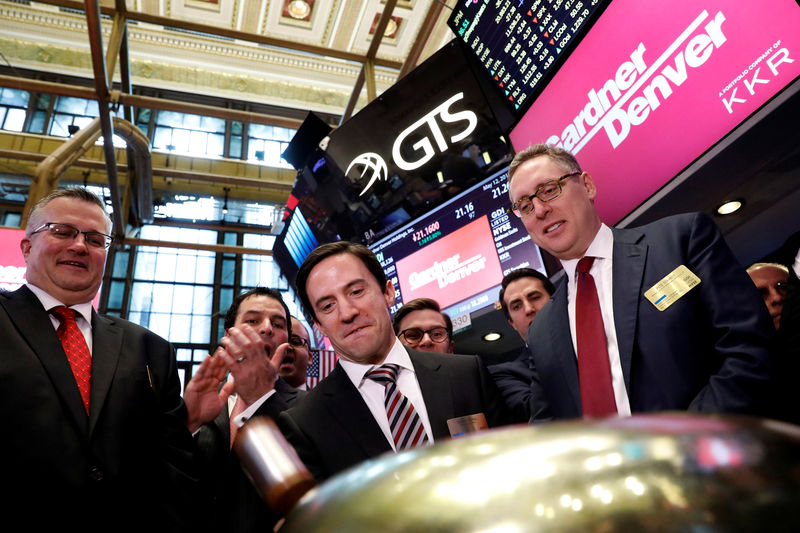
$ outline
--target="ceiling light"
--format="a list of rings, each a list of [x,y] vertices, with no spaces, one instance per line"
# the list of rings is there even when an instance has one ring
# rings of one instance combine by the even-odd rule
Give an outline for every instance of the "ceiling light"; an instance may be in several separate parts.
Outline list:
[[[720,205],[716,210],[717,214],[722,215],[726,215],[731,214],[739,210],[743,206],[744,202],[743,200],[734,200],[730,201],[727,201]]]
[[[224,202],[222,210],[222,214],[224,215],[228,213],[228,195],[230,190],[231,189],[226,187],[225,189],[224,187]]]
[[[390,18],[385,29],[384,34],[387,37],[394,37],[398,29],[398,25],[396,21],[392,18]]]
[[[287,5],[287,10],[289,14],[292,18],[299,19],[305,19],[310,13],[311,9],[309,4],[304,0],[293,0]]]
[[[488,342],[493,342],[499,340],[502,336],[500,333],[496,332],[489,332],[483,336],[483,340],[487,341]]]

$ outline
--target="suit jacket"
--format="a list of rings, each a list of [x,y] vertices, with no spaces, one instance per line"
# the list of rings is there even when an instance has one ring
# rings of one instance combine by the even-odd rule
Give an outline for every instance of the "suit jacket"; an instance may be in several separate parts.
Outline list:
[[[770,353],[774,334],[767,311],[755,287],[726,244],[713,222],[705,215],[697,213],[673,216],[636,229],[612,229],[614,238],[612,259],[613,311],[623,374],[632,412],[682,410],[763,414],[767,407],[767,392],[771,371]],[[566,275],[551,300],[537,315],[528,332],[528,348],[532,373],[531,400],[531,421],[581,417],[581,407],[577,361],[570,334],[567,306]],[[701,279],[700,283],[662,312],[646,299],[644,293],[680,265],[684,265]]]
[[[289,441],[296,449],[300,458],[317,480],[321,481],[363,461],[391,451],[391,446],[360,394],[341,366],[337,364],[333,371],[312,390],[302,402],[279,415],[279,425]],[[483,412],[490,427],[496,427],[511,422],[505,406],[480,357],[422,352],[407,348],[424,400],[435,441],[450,437],[447,419]]]
[[[262,499],[242,469],[237,456],[230,448],[230,422],[228,409],[224,407],[215,420],[202,426],[196,435],[202,472],[201,480],[207,504],[205,513],[207,530],[217,533],[230,532],[271,532],[280,516],[272,511]],[[260,406],[253,417],[266,416],[276,419],[280,413],[308,393],[295,389],[279,378],[275,386],[276,392]]]
[[[93,339],[90,414],[86,415],[77,385],[59,339],[47,313],[36,296],[25,286],[13,292],[0,293],[0,415],[7,426],[0,444],[3,474],[11,494],[3,499],[3,506],[25,519],[28,530],[40,530],[55,525],[61,529],[130,531],[155,527],[179,531],[189,528],[193,513],[189,505],[196,497],[192,438],[184,424],[185,412],[173,349],[169,343],[143,327],[115,317],[104,317],[92,312],[92,333]]]
[[[513,360],[488,366],[489,371],[499,390],[508,408],[515,423],[527,423],[531,417],[530,406],[531,384],[532,379],[531,370],[528,366],[528,353],[523,349],[518,357]]]

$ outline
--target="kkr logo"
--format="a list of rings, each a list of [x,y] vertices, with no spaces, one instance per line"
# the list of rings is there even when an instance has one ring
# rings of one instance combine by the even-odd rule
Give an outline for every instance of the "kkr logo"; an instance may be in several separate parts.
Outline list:
[[[359,165],[363,167],[361,174],[361,179],[371,170],[372,172],[369,181],[359,195],[363,195],[378,179],[384,180],[388,180],[388,172],[386,163],[380,155],[372,152],[366,152],[356,157],[349,165],[345,173],[346,176],[354,166]]]
[[[448,146],[465,138],[475,130],[478,121],[475,113],[468,110],[451,112],[450,107],[465,96],[462,91],[444,102],[402,131],[394,142],[392,149],[392,157],[396,166],[407,171],[414,170],[422,166],[432,159],[436,153],[444,152]],[[350,163],[345,174],[355,165],[363,165],[362,178],[371,168],[372,172],[370,180],[359,196],[363,195],[373,184],[378,179],[387,179],[388,175],[386,163],[377,153],[368,152],[358,156]],[[400,152],[406,140],[412,133],[422,130],[426,125],[430,135],[426,135],[411,146],[414,152],[422,154],[415,160],[407,161]],[[462,131],[446,139],[439,125],[439,120],[445,123],[452,124],[464,122],[465,126]]]

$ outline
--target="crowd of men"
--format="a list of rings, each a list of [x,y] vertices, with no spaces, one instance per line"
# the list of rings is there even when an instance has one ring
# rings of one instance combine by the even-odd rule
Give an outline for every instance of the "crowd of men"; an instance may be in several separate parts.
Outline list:
[[[241,427],[259,415],[272,417],[318,482],[373,457],[435,443],[468,432],[514,424],[680,410],[715,413],[740,413],[799,421],[780,375],[797,366],[796,308],[799,256],[793,266],[761,262],[743,270],[712,221],[700,213],[677,215],[634,229],[609,228],[599,219],[593,201],[602,193],[570,153],[551,146],[535,145],[517,154],[508,170],[511,206],[536,244],[559,261],[564,273],[554,281],[528,267],[509,272],[500,282],[499,307],[525,345],[514,360],[489,366],[479,354],[456,354],[452,321],[435,300],[416,298],[391,315],[396,290],[370,249],[351,242],[325,243],[311,252],[301,266],[294,285],[308,317],[329,340],[339,360],[334,370],[311,391],[305,384],[311,356],[309,331],[289,311],[279,291],[260,287],[236,296],[225,318],[225,334],[216,349],[199,365],[182,394],[173,346],[153,333],[121,318],[96,314],[91,303],[101,284],[112,225],[101,201],[83,189],[61,189],[35,204],[20,245],[27,264],[27,284],[13,292],[0,293],[2,412],[13,428],[0,443],[7,479],[14,481],[8,505],[23,515],[34,530],[46,527],[116,530],[266,531],[281,518],[265,504],[243,471],[231,446]]]

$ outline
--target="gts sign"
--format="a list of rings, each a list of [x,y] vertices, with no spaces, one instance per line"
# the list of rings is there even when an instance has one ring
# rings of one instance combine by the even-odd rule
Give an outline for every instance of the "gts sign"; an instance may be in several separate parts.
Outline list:
[[[408,171],[414,170],[422,166],[430,160],[436,153],[430,136],[426,135],[411,146],[415,152],[422,152],[419,158],[413,161],[406,160],[401,153],[401,149],[409,135],[427,126],[439,153],[444,152],[448,146],[465,138],[477,127],[477,117],[474,112],[466,110],[451,112],[450,108],[454,103],[463,98],[464,93],[460,92],[450,98],[402,131],[393,143],[392,156],[395,163],[399,168]],[[448,143],[439,126],[438,120],[451,124],[465,122],[465,127],[461,132],[451,136]]]
[[[406,171],[412,171],[424,165],[438,153],[444,152],[451,145],[467,137],[475,130],[478,121],[475,113],[468,110],[452,111],[451,106],[464,97],[464,93],[460,92],[451,97],[403,130],[394,141],[392,148],[392,158],[396,166]],[[355,157],[348,166],[345,174],[355,167],[361,167],[360,179],[369,176],[369,181],[359,195],[363,195],[376,181],[388,179],[387,165],[381,156],[373,152],[366,152]],[[440,127],[440,121],[449,124],[465,123],[461,131],[446,138]],[[425,136],[410,146],[414,159],[402,153],[408,142],[407,140],[413,133],[421,133]]]

